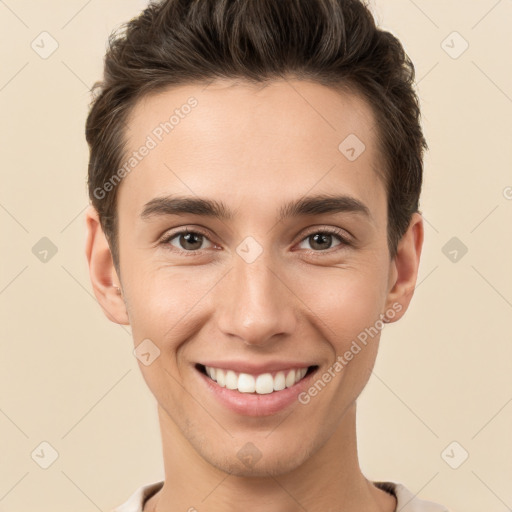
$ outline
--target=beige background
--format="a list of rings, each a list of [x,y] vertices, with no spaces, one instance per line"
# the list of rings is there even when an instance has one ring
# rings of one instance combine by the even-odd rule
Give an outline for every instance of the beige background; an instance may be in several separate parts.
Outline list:
[[[146,3],[141,0],[7,0],[0,3],[0,44],[1,171],[0,206],[1,246],[0,295],[1,321],[0,428],[0,511],[104,512],[125,501],[138,486],[163,478],[156,408],[137,367],[129,329],[108,323],[92,295],[84,254],[84,210],[88,202],[85,185],[88,151],[83,134],[90,87],[100,76],[105,43],[110,30],[135,15]],[[415,298],[404,320],[386,327],[375,372],[359,403],[360,456],[363,470],[370,479],[401,481],[421,497],[441,502],[459,512],[504,511],[512,508],[512,337],[510,324],[512,309],[512,143],[511,0],[375,0],[378,22],[398,35],[415,63],[426,137],[429,143],[422,207],[426,222],[426,240]],[[53,54],[44,60],[30,46],[46,30],[60,45]],[[44,263],[31,250],[42,237],[48,237],[59,251]],[[441,250],[455,236],[469,251],[454,263]],[[59,456],[47,470],[38,465],[42,460],[40,442],[50,443]],[[464,42],[451,32],[456,31],[470,44],[467,50],[455,59]],[[450,468],[460,460],[466,450],[470,457],[457,469]],[[460,444],[444,450],[455,440]]]

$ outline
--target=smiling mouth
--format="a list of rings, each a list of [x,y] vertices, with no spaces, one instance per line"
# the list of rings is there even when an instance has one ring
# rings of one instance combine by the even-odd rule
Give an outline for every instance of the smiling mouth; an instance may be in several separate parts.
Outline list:
[[[280,371],[264,373],[256,375],[218,368],[211,367],[200,364],[195,364],[196,369],[215,382],[221,387],[237,391],[241,393],[258,394],[269,394],[277,392],[293,386],[317,370],[318,366],[315,365],[307,367],[297,368],[292,368]]]

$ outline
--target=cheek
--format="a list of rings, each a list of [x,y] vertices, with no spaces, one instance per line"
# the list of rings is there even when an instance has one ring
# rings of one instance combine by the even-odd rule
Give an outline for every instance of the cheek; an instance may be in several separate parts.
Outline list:
[[[317,318],[316,323],[332,352],[332,362],[338,361],[337,369],[331,368],[332,373],[342,378],[333,379],[343,390],[336,398],[342,402],[349,401],[361,391],[368,379],[376,358],[381,331],[384,325],[381,320],[386,297],[386,284],[385,273],[380,268],[368,266],[363,272],[352,269],[338,269],[335,274],[331,268],[329,278],[304,283],[309,295],[305,302],[314,304],[313,311]]]
[[[155,341],[161,350],[168,355],[174,354],[182,343],[195,333],[204,322],[207,316],[206,306],[215,294],[215,287],[221,276],[210,268],[188,267],[182,266],[174,267],[160,267],[141,268],[131,274],[130,279],[125,286],[126,295],[129,306],[129,315],[135,345],[148,338]]]
[[[140,358],[139,367],[146,383],[160,404],[174,404],[167,413],[178,421],[179,415],[184,415],[183,404],[187,404],[186,393],[182,387],[176,384],[184,379],[185,372],[192,369],[180,366],[180,350],[187,347],[187,342],[204,324],[203,311],[205,298],[212,287],[211,278],[197,276],[198,272],[184,267],[167,268],[161,267],[145,267],[141,265],[137,271],[132,273],[129,282],[124,286],[130,311],[130,320],[135,348],[142,343],[149,344],[158,355],[148,366]]]
[[[342,364],[342,371],[346,384],[347,379],[358,387],[357,383],[362,384],[366,381],[375,361],[382,324],[379,317],[380,309],[375,301],[371,302],[368,297],[352,295],[339,298],[338,307],[332,307],[329,316],[329,325],[331,329],[329,340],[334,350],[336,360]]]
[[[336,303],[330,306],[329,317],[334,327],[333,331],[344,333],[344,342],[348,338],[353,339],[357,338],[359,334],[372,325],[378,320],[384,303],[383,296],[374,289],[370,287],[364,288],[359,287],[353,288],[346,286],[339,294]]]
[[[304,302],[312,305],[312,310],[323,321],[330,332],[329,338],[334,339],[340,338],[342,344],[349,338],[355,337],[367,327],[374,324],[383,310],[386,300],[386,275],[383,270],[375,266],[362,269],[349,268],[345,269],[330,269],[322,275],[304,279],[300,286],[302,290],[307,290]]]

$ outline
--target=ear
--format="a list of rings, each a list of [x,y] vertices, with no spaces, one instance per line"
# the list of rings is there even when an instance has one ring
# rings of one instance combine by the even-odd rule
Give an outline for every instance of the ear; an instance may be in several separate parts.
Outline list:
[[[130,325],[125,303],[123,299],[120,281],[117,275],[109,245],[100,224],[98,213],[93,206],[89,206],[86,212],[86,230],[87,230],[85,251],[89,268],[89,273],[94,293],[105,314],[112,322],[125,325]]]
[[[386,302],[386,311],[392,313],[387,315],[386,320],[389,323],[396,321],[404,315],[412,298],[415,289],[424,235],[423,221],[422,216],[418,213],[414,213],[412,217],[407,230],[398,244],[397,253],[395,257],[391,262],[389,290]]]

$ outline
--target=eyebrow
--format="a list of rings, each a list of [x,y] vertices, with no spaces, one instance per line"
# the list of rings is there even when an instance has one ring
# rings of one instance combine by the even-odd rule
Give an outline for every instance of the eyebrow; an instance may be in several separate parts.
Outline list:
[[[229,209],[224,203],[214,200],[189,196],[166,196],[155,198],[146,203],[140,216],[144,221],[156,216],[179,215],[189,214],[226,220],[230,220],[235,216],[235,212]],[[279,209],[279,221],[292,217],[309,216],[337,213],[350,213],[361,214],[369,220],[373,219],[368,207],[358,199],[347,195],[323,195],[307,196],[295,201],[288,202]]]

